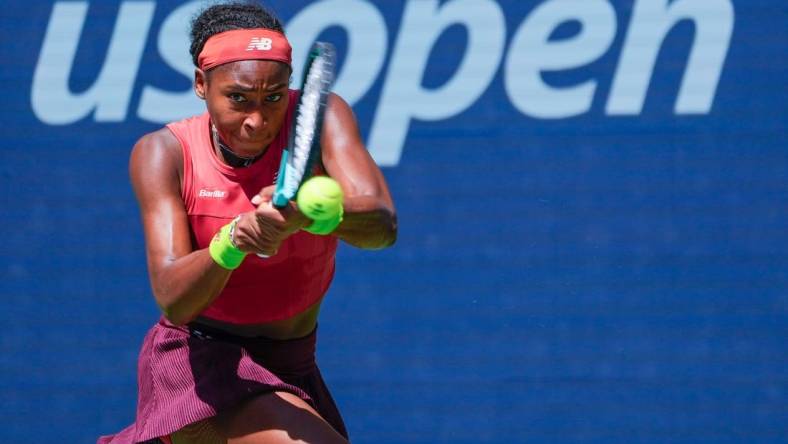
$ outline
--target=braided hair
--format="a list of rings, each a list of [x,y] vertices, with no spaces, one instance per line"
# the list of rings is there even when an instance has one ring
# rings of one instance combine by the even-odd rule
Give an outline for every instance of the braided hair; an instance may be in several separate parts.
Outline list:
[[[273,13],[257,2],[247,1],[231,1],[210,6],[203,10],[192,20],[190,33],[191,41],[190,52],[194,65],[198,67],[198,57],[206,41],[213,35],[230,30],[260,28],[269,29],[284,33],[282,23]]]

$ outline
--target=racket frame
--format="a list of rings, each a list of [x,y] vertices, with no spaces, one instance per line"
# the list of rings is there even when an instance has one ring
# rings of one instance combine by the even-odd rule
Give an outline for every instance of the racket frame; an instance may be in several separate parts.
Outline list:
[[[284,208],[295,196],[301,184],[310,177],[315,162],[320,156],[320,147],[324,115],[328,100],[334,80],[335,58],[335,48],[328,42],[316,42],[312,47],[309,53],[303,75],[300,94],[293,116],[286,149],[282,153],[282,157],[276,179],[276,187],[272,200],[273,207]],[[290,173],[300,159],[295,159],[296,143],[302,143],[305,138],[311,136],[310,145],[301,176],[295,185],[288,183]],[[301,133],[307,129],[302,119],[309,117],[302,114],[310,106],[316,106],[312,135]],[[321,70],[317,85],[310,84],[310,76],[317,63]],[[311,96],[312,86],[317,86],[318,98],[316,104],[310,104],[308,100],[315,100]]]

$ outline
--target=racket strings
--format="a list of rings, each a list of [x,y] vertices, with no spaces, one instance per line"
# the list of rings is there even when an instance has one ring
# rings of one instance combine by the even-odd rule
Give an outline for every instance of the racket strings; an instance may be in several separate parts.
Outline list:
[[[285,186],[289,192],[295,192],[301,180],[304,176],[310,159],[310,153],[316,138],[321,137],[318,133],[319,111],[322,104],[321,102],[329,90],[332,80],[331,75],[332,67],[329,61],[324,57],[316,57],[308,73],[301,96],[296,118],[295,133],[293,151],[293,156],[290,157]]]

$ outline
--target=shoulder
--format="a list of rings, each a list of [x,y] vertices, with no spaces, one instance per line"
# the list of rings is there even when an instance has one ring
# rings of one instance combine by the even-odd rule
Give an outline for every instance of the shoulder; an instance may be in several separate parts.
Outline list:
[[[157,162],[169,160],[182,160],[182,154],[179,140],[169,128],[164,127],[156,131],[144,135],[135,143],[131,156],[133,161],[137,160],[141,161],[146,159]]]
[[[332,93],[328,96],[327,106],[324,116],[323,137],[323,141],[335,148],[349,147],[358,145],[363,148],[355,115],[349,104],[339,95]]]
[[[324,120],[325,124],[337,132],[342,133],[347,131],[354,132],[358,132],[356,117],[350,105],[340,96],[332,92],[328,97]]]
[[[137,141],[136,146],[170,146],[178,144],[178,140],[170,129],[166,127],[164,127],[144,135]]]
[[[335,111],[346,111],[352,113],[350,105],[338,94],[331,92],[328,97],[327,109]]]
[[[169,128],[165,127],[144,135],[137,141],[132,150],[129,163],[129,172],[132,183],[135,189],[154,184],[159,187],[164,183],[180,184],[183,170],[183,155],[179,140]]]

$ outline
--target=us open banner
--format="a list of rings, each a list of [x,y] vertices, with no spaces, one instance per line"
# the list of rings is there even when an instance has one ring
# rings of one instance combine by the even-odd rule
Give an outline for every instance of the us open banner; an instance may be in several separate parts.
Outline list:
[[[494,1],[471,0],[447,2],[416,0],[405,2],[398,28],[390,31],[382,12],[374,4],[361,0],[327,0],[306,5],[288,20],[287,29],[296,52],[294,66],[301,67],[310,43],[324,31],[336,28],[347,43],[345,62],[335,90],[353,105],[369,94],[374,83],[382,83],[373,111],[368,144],[381,166],[395,166],[400,162],[411,120],[446,121],[475,106],[499,72],[505,101],[526,118],[545,120],[567,119],[590,113],[601,75],[558,86],[545,81],[541,74],[559,74],[589,66],[609,52],[616,36],[623,36],[622,46],[605,77],[612,83],[603,101],[605,116],[641,116],[659,55],[670,31],[683,20],[695,25],[695,34],[681,42],[681,49],[690,52],[684,67],[674,67],[681,78],[671,115],[704,115],[710,113],[731,41],[735,17],[731,0],[696,2],[638,1],[628,22],[618,22],[615,7],[606,0],[553,0],[539,3],[507,33],[506,10]],[[74,60],[81,41],[93,40],[85,27],[89,3],[68,1],[54,3],[32,81],[31,102],[36,118],[49,125],[67,125],[88,118],[96,122],[122,122],[131,118],[161,124],[200,112],[203,106],[190,89],[156,86],[139,79],[141,69],[148,71],[172,70],[188,81],[195,70],[188,55],[187,21],[205,5],[197,0],[170,10],[157,29],[151,29],[157,2],[126,1],[119,6],[114,25],[98,75],[86,90],[76,93],[69,88],[69,79],[80,74]],[[429,62],[441,63],[435,47],[446,30],[461,29],[461,39],[444,50],[457,67],[442,74],[428,71]],[[146,47],[162,60],[152,65],[141,66]],[[135,87],[141,88],[139,103],[133,109],[130,103]],[[428,78],[443,74],[441,82],[429,82]],[[552,38],[563,29],[569,34],[559,39]]]
[[[788,9],[777,0],[531,0],[271,1],[266,3],[283,19],[292,47],[296,80],[312,41],[329,40],[339,51],[336,91],[353,107],[364,142],[389,181],[401,225],[396,246],[376,253],[341,246],[336,276],[321,313],[318,360],[356,443],[448,442],[786,442],[788,393],[788,155],[787,136]],[[0,323],[5,327],[0,344],[0,442],[93,442],[98,435],[116,432],[135,418],[136,358],[144,333],[160,314],[150,294],[139,213],[126,174],[130,149],[141,135],[205,109],[192,90],[194,68],[189,53],[189,20],[208,3],[201,1],[7,1],[0,16],[4,139],[0,154],[3,194],[0,296]]]

